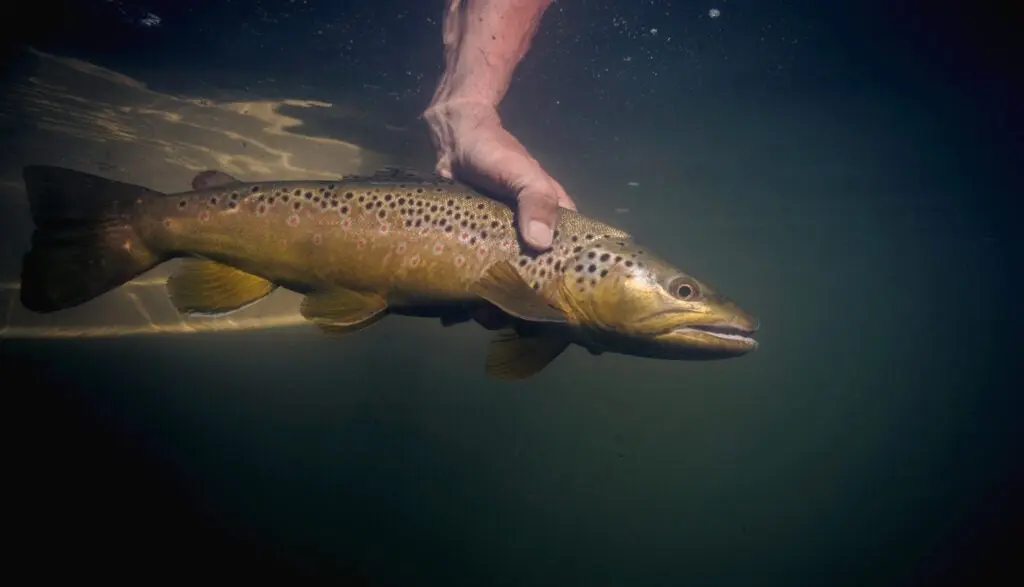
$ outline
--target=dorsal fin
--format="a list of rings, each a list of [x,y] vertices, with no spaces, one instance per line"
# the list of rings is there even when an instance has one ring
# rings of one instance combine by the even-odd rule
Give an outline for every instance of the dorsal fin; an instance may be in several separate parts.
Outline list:
[[[421,184],[425,183],[438,184],[452,184],[456,183],[433,172],[428,172],[412,169],[396,167],[384,167],[369,175],[355,175],[345,176],[342,180],[347,181],[367,183],[400,183]]]
[[[213,170],[207,170],[201,172],[194,177],[192,181],[192,186],[194,190],[199,191],[212,188],[244,183],[236,178],[224,172]]]

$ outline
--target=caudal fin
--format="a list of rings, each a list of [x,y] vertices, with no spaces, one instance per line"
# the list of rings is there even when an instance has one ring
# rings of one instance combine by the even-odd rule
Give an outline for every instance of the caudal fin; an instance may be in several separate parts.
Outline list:
[[[163,259],[147,248],[131,225],[130,212],[139,201],[161,195],[149,189],[64,168],[48,166],[29,166],[22,170],[35,227],[31,249],[23,258],[20,298],[26,309],[41,313],[51,312],[77,306],[119,286],[159,264]]]

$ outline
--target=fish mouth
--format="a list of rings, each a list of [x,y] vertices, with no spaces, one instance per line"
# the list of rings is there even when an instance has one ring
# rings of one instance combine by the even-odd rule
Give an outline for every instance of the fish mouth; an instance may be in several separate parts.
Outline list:
[[[673,329],[671,333],[691,336],[695,334],[703,338],[708,337],[726,342],[730,346],[745,347],[751,349],[756,348],[758,343],[752,336],[757,329],[745,328],[732,324],[708,324],[706,325],[689,325]]]

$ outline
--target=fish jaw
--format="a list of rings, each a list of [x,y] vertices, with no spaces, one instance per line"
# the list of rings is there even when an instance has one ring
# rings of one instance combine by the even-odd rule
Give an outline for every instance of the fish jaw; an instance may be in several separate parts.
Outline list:
[[[667,349],[674,349],[676,355],[695,360],[708,360],[729,358],[743,355],[753,351],[758,347],[758,343],[753,337],[759,327],[759,321],[744,312],[733,303],[714,294],[699,311],[669,316],[667,320],[676,322],[665,331],[653,337],[659,345]]]

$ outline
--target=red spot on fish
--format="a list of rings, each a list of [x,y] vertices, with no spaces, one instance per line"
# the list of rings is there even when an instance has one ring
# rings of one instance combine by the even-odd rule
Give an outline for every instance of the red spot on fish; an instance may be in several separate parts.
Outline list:
[[[477,255],[478,257],[483,258],[487,253],[487,249],[484,247],[478,247],[477,251]]]
[[[312,239],[313,243],[313,244],[318,246],[322,244],[323,239],[321,235],[319,233],[315,234],[314,234]]]
[[[299,225],[300,219],[298,215],[294,214],[292,214],[288,219],[287,221],[288,225],[292,227],[296,227]]]
[[[419,255],[413,255],[409,260],[409,265],[413,267],[415,267],[419,265],[420,259]]]
[[[260,204],[257,209],[257,215],[261,215],[265,214],[267,208],[265,204]]]
[[[210,213],[206,210],[202,210],[198,215],[198,220],[203,223],[207,222],[210,218]]]
[[[397,245],[396,250],[396,252],[400,254],[404,253],[406,251],[407,247],[407,243],[403,242],[401,242]]]
[[[380,224],[379,231],[382,234],[387,234],[389,230],[389,225],[385,222]]]
[[[165,228],[171,228],[173,224],[172,220],[170,219],[165,219],[163,222]]]
[[[357,247],[361,249],[365,247],[367,243],[365,239],[360,239],[357,243]]]
[[[463,241],[467,241],[470,237],[469,233],[463,231],[460,235],[460,240]]]
[[[457,255],[454,262],[457,267],[460,267],[464,265],[466,261],[464,256],[460,255]]]
[[[442,253],[444,248],[442,244],[440,243],[436,243],[433,248],[433,251],[435,255],[440,254]]]
[[[342,221],[341,225],[343,229],[347,229],[349,228],[351,224],[351,220],[347,217],[346,219]]]

